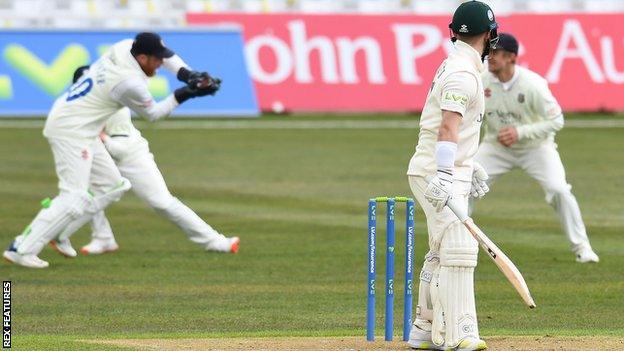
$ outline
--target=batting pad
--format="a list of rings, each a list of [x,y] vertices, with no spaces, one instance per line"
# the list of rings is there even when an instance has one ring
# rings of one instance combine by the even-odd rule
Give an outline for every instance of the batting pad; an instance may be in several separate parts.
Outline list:
[[[416,318],[431,321],[433,320],[433,304],[431,296],[431,284],[434,274],[438,275],[439,260],[439,254],[430,250],[426,255],[420,275],[419,289],[418,302],[416,312]]]
[[[440,340],[436,336],[444,335],[444,340],[447,347],[455,347],[466,337],[478,338],[479,334],[477,323],[474,295],[474,284],[473,280],[474,268],[477,264],[478,244],[458,220],[448,227],[441,242],[439,279],[437,296],[439,303],[434,303],[434,318],[443,318],[443,323],[434,320],[433,327],[434,342],[438,344]],[[435,328],[443,327],[444,331]]]
[[[129,180],[122,177],[120,181],[116,186],[109,190],[103,193],[97,195],[92,198],[93,204],[87,211],[92,215],[103,210],[109,205],[113,202],[119,201],[125,192],[126,192],[131,188],[131,184]]]
[[[92,219],[95,214],[102,211],[113,202],[119,201],[125,192],[131,188],[130,182],[127,179],[123,178],[118,185],[112,189],[100,195],[89,198],[88,205],[83,213],[65,226],[62,232],[59,236],[59,239],[63,240],[68,239],[78,230]]]
[[[90,204],[91,199],[87,193],[83,194],[68,194],[62,194],[53,199],[50,207],[42,209],[22,236],[23,239],[16,250],[20,254],[38,254],[48,242],[54,238],[58,233],[70,223],[83,215],[84,211]]]

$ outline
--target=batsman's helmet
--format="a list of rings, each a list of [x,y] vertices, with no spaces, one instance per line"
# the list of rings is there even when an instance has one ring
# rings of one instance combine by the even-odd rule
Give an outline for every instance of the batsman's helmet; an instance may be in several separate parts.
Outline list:
[[[497,31],[498,25],[492,10],[486,3],[474,0],[462,3],[455,11],[452,21],[449,26],[453,33],[471,36],[481,34],[489,31],[491,35],[490,46],[494,49],[497,39]]]

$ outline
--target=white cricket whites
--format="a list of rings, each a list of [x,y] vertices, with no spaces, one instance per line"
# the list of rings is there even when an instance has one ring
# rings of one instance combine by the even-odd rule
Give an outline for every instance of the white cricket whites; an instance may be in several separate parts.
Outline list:
[[[462,207],[455,203],[452,198],[448,200],[446,205],[451,209],[472,235],[479,243],[510,282],[528,307],[535,308],[536,306],[528,287],[521,273],[510,259],[480,230]]]

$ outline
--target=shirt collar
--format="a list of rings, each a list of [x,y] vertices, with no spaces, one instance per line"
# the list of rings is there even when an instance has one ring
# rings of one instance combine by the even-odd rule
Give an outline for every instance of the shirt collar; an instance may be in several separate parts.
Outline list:
[[[455,48],[458,53],[464,56],[467,56],[473,64],[476,69],[480,73],[484,72],[484,67],[483,63],[481,59],[481,54],[476,51],[473,47],[466,43],[458,39],[455,43]]]
[[[127,61],[130,66],[135,69],[139,72],[142,78],[147,79],[149,78],[145,73],[140,66],[140,65],[136,59],[129,50],[128,52],[127,50]]]
[[[512,77],[508,82],[501,82],[502,85],[505,90],[510,90],[518,79],[519,75],[519,71],[518,67],[515,67],[513,76]]]
[[[116,64],[122,67],[128,68],[132,70],[132,71],[136,71],[139,76],[144,79],[148,79],[149,78],[141,68],[138,62],[135,58],[130,51],[132,44],[132,40],[125,40],[113,46],[113,54],[116,58]]]
[[[501,84],[502,87],[504,91],[509,91],[513,86],[515,84],[519,77],[520,71],[517,65],[514,70],[514,73],[512,77],[509,81],[505,82],[501,82],[496,75],[490,72],[491,75],[494,82]]]

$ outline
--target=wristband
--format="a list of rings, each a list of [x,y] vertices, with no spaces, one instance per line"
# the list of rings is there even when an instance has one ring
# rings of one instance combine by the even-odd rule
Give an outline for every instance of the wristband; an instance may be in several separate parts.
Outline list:
[[[453,176],[454,165],[457,149],[457,144],[452,142],[446,141],[437,141],[435,149],[435,156],[438,173],[438,176],[443,179],[452,180]]]

